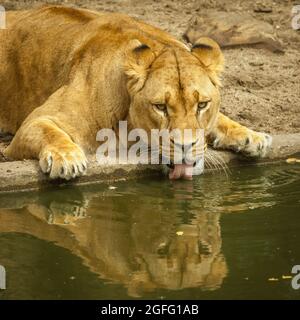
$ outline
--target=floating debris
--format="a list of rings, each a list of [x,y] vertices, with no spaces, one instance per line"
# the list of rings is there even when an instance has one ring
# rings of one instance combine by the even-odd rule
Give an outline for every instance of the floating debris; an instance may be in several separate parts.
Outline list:
[[[300,159],[294,158],[290,158],[286,159],[286,162],[290,164],[299,163],[300,163]]]
[[[272,282],[279,281],[279,279],[277,278],[269,278],[268,281],[274,281]]]
[[[181,236],[185,233],[182,231],[178,231],[177,230],[176,235]]]
[[[114,186],[109,186],[110,191],[111,190],[114,190],[118,188]]]

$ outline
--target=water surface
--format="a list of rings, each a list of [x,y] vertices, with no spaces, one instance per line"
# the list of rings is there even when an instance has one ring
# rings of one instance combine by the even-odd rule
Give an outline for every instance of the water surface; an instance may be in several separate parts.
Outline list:
[[[166,299],[237,299],[244,298],[299,299],[300,292],[291,287],[291,267],[300,263],[300,165],[274,165],[266,167],[234,168],[228,178],[221,171],[201,176],[192,181],[170,181],[159,178],[80,188],[76,187],[67,187],[35,193],[0,196],[0,262],[7,270],[7,290],[0,291],[0,299],[133,299],[137,298]]]

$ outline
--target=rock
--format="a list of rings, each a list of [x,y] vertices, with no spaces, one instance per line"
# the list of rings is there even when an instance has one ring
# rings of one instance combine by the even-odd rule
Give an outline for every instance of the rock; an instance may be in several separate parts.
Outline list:
[[[231,47],[245,45],[250,46],[248,45],[262,46],[274,52],[284,52],[282,43],[278,40],[273,26],[266,22],[255,19],[249,13],[221,12],[213,12],[201,16],[197,16],[190,24],[183,36],[187,41],[193,44],[201,37],[206,36],[211,38],[218,42],[221,47]]]

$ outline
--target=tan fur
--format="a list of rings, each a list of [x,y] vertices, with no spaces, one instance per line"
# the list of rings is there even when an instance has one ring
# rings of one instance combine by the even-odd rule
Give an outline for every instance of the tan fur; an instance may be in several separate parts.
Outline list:
[[[215,139],[215,147],[238,149],[252,155],[264,154],[270,142],[266,136],[243,127],[219,114],[220,95],[218,89],[220,82],[218,76],[223,67],[223,56],[217,44],[209,39],[200,39],[197,46],[191,51],[183,44],[167,33],[122,14],[99,13],[65,7],[49,6],[39,9],[21,12],[13,15],[8,30],[0,30],[0,130],[16,134],[5,155],[15,159],[32,158],[39,159],[42,170],[49,173],[51,178],[59,177],[69,179],[86,172],[86,154],[95,152],[97,147],[96,138],[97,131],[102,128],[117,128],[118,121],[127,119],[132,128],[142,128],[148,131],[154,128],[205,129],[207,137]],[[197,103],[207,98],[211,99],[211,107],[200,116],[196,115]],[[153,108],[153,103],[166,103],[168,107],[168,117],[159,116]]]

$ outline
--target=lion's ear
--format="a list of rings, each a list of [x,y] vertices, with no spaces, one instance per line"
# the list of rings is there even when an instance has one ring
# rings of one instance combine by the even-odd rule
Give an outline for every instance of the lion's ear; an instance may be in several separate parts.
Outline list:
[[[193,54],[197,57],[208,71],[210,76],[212,80],[215,84],[220,86],[221,84],[219,79],[219,75],[220,75],[224,68],[224,57],[220,48],[218,44],[213,40],[209,38],[203,37],[197,40],[193,46],[191,50]]]
[[[130,92],[135,93],[142,89],[147,78],[149,69],[152,63],[155,58],[155,55],[148,45],[144,44],[137,40],[133,40],[130,44],[126,54],[126,61],[124,66],[125,70],[125,73],[128,77],[128,83],[127,85]]]

